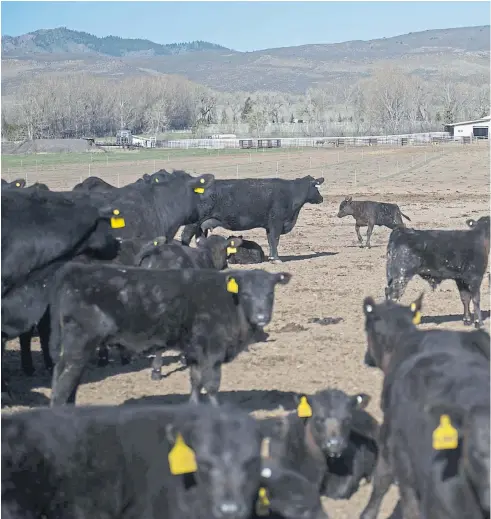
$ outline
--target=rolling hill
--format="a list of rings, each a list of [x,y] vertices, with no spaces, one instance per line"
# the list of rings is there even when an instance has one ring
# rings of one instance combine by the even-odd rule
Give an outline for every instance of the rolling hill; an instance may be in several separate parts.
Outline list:
[[[399,36],[365,41],[354,41],[332,44],[319,44],[269,49],[252,52],[239,52],[208,42],[197,42],[163,45],[146,40],[125,39],[113,36],[102,38],[64,28],[37,31],[17,37],[2,36],[2,85],[4,93],[13,92],[18,84],[40,74],[64,75],[83,72],[99,76],[118,78],[130,76],[176,74],[220,91],[277,91],[301,94],[308,88],[327,83],[350,82],[367,76],[384,64],[395,64],[408,72],[419,75],[427,79],[437,78],[444,74],[471,81],[476,77],[489,76],[490,44],[490,25],[482,26],[422,31]]]

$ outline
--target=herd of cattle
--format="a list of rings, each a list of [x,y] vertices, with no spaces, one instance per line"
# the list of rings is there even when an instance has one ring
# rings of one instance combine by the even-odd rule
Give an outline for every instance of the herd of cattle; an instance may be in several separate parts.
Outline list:
[[[19,338],[22,370],[29,376],[34,372],[30,348],[33,335],[38,333],[46,367],[52,372],[51,407],[2,415],[2,514],[4,518],[199,519],[249,519],[260,517],[295,519],[327,519],[320,498],[349,499],[364,481],[374,483],[370,499],[360,518],[375,519],[390,485],[398,485],[399,501],[390,518],[471,519],[490,518],[490,336],[483,328],[479,290],[488,265],[490,216],[467,221],[468,230],[418,230],[405,227],[398,205],[346,199],[341,202],[337,217],[354,216],[357,238],[364,247],[359,227],[367,227],[366,248],[375,224],[392,229],[388,244],[386,300],[379,303],[369,296],[362,302],[367,342],[364,364],[380,369],[384,377],[381,401],[384,422],[380,425],[365,409],[371,397],[363,393],[351,395],[333,387],[296,398],[296,411],[260,420],[218,400],[222,365],[267,337],[264,327],[271,322],[276,285],[289,284],[292,274],[252,268],[230,269],[229,264],[259,264],[268,259],[260,246],[238,234],[226,238],[210,233],[218,226],[234,232],[260,228],[266,229],[270,261],[279,262],[279,238],[293,229],[303,205],[323,203],[319,188],[324,178],[218,180],[209,174],[194,177],[184,172],[160,170],[120,189],[92,176],[69,191],[57,192],[40,183],[26,188],[25,181],[2,182],[2,356],[7,341]],[[132,355],[155,353],[150,379],[161,379],[162,351],[177,350],[190,373],[190,401],[184,405],[73,406],[85,369],[97,354],[100,367],[108,363],[108,347],[118,347],[122,363],[130,363]],[[455,279],[463,305],[463,322],[478,329],[469,331],[420,330],[423,294],[408,307],[397,303],[411,277],[419,274],[434,289],[444,280]],[[2,374],[2,399],[16,400]],[[184,229],[180,241],[173,239],[181,225]]]

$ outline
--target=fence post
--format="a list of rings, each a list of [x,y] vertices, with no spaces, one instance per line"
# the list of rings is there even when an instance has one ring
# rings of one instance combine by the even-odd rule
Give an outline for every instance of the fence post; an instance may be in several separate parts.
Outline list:
[[[425,150],[425,159],[424,161],[426,164],[427,160],[427,153]]]
[[[26,186],[28,186],[28,174],[26,170],[25,175]]]
[[[277,161],[276,164],[276,177],[280,176],[279,175],[279,161]]]
[[[90,176],[90,161],[89,163],[89,178]]]
[[[117,185],[119,189],[120,186],[120,174],[118,171],[117,176]]]
[[[239,166],[237,163],[236,168],[236,178],[239,179]]]
[[[339,163],[340,158],[339,151],[338,149],[337,156],[337,163]]]
[[[397,160],[396,167],[396,171],[398,175],[399,172],[399,163]]]
[[[355,167],[354,174],[354,187],[356,190],[357,182],[357,172]]]
[[[364,158],[364,151],[363,146],[361,152],[362,157],[362,161]]]
[[[156,172],[156,161],[154,158],[154,164],[153,171]]]
[[[313,168],[312,167],[312,159],[313,158],[309,157],[309,169]]]

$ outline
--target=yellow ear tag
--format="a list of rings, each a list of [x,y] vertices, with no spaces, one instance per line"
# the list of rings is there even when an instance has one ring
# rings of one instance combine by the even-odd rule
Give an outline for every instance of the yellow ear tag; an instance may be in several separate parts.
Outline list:
[[[195,189],[194,187],[194,192],[199,194],[203,194],[205,190],[203,189],[205,188],[200,187],[196,187]]]
[[[174,475],[193,473],[197,471],[197,465],[194,452],[185,442],[181,434],[178,432],[174,446],[169,453],[168,457],[170,472]]]
[[[158,184],[159,180],[158,178],[157,178],[155,178],[155,182],[157,182]]]
[[[114,209],[112,213],[116,216],[111,217],[111,227],[116,229],[117,228],[121,228],[125,227],[125,222],[124,218],[117,216],[121,213],[118,209]]]
[[[297,409],[297,413],[300,418],[307,418],[312,416],[312,409],[310,405],[307,400],[307,396],[302,396],[298,405]]]
[[[452,426],[449,416],[444,414],[440,418],[440,424],[434,431],[432,437],[432,445],[435,450],[452,450],[457,448],[458,444],[458,433],[456,429]]]
[[[15,185],[17,186],[15,187],[20,187],[20,183],[17,182]]]
[[[239,290],[238,284],[234,278],[230,278],[227,283],[227,290],[228,292],[238,294]]]
[[[233,247],[227,247],[227,255],[228,255],[232,254],[237,253],[237,248]]]
[[[155,247],[156,246],[158,245],[158,241],[155,240],[153,243]]]
[[[414,315],[412,320],[413,324],[418,325],[420,324],[421,320],[421,315],[420,311],[417,311]]]
[[[205,182],[205,181],[202,177],[200,180],[201,185],[202,184],[206,183]]]
[[[266,489],[262,486],[259,490],[258,495],[258,499],[256,505],[256,514],[260,516],[268,515],[269,511],[270,502],[268,498]]]

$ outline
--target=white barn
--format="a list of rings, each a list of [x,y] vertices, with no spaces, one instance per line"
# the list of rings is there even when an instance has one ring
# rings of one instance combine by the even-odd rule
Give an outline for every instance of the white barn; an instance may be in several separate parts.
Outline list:
[[[449,132],[455,139],[466,137],[475,138],[480,138],[489,139],[489,129],[491,125],[491,116],[487,116],[480,119],[449,124],[445,124],[445,130]]]

